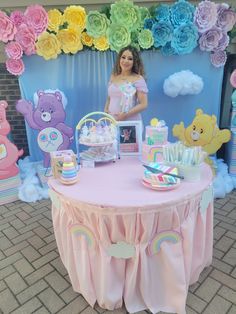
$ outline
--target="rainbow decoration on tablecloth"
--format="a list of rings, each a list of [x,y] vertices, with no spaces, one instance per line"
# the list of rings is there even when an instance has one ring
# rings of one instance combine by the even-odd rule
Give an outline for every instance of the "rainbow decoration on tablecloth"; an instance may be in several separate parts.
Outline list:
[[[149,254],[152,256],[160,251],[162,242],[166,241],[175,244],[181,241],[181,235],[179,232],[170,230],[166,230],[168,231],[164,231],[157,234],[155,236],[151,241],[148,247]]]
[[[87,227],[83,225],[79,224],[73,224],[69,226],[70,233],[76,236],[82,236],[86,239],[87,245],[91,248],[95,249],[96,245],[95,238],[93,232]]]

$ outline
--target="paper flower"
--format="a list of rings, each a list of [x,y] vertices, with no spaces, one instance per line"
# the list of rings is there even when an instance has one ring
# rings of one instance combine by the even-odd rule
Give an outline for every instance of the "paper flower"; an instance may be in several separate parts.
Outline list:
[[[81,31],[83,31],[85,27],[86,17],[86,12],[84,8],[80,6],[72,5],[65,9],[63,16],[63,21],[67,23],[69,27],[74,27],[78,28],[79,27]]]
[[[90,47],[93,45],[93,38],[87,34],[88,33],[84,31],[83,33],[82,31],[81,38],[82,44],[87,46]]]
[[[221,31],[220,28],[216,27],[213,27],[213,28],[202,34],[199,39],[199,45],[201,50],[204,51],[211,51],[217,48],[219,44],[219,42],[222,37],[223,36]]]
[[[56,32],[58,32],[59,28],[59,27],[62,23],[63,19],[62,17],[62,13],[58,10],[56,9],[52,9],[48,11],[48,30]]]
[[[184,0],[181,0],[177,2],[170,7],[171,19],[172,23],[174,26],[175,27],[181,25],[185,23],[193,22],[193,19],[195,8],[193,5],[188,2]]]
[[[79,29],[71,28],[66,28],[68,29],[63,29],[58,32],[57,37],[61,44],[61,47],[65,54],[66,53],[70,53],[74,54],[83,49],[83,46],[80,37],[81,37],[81,33]]]
[[[138,6],[134,5],[131,1],[127,0],[120,0],[113,4],[111,4],[111,8],[110,12],[111,16],[110,17],[111,21],[115,24],[119,23],[121,25],[125,25],[126,28],[130,31],[138,29],[140,27],[141,21],[140,12]]]
[[[154,41],[153,36],[151,31],[147,29],[143,29],[143,31],[142,29],[138,36],[138,42],[141,48],[146,49],[150,48],[153,45]]]
[[[152,17],[150,15],[150,13],[147,7],[139,7],[139,8],[141,23],[143,25],[145,19]]]
[[[25,24],[26,22],[26,18],[23,13],[22,11],[16,10],[12,12],[11,11],[10,18],[10,19],[14,24],[17,28],[22,24]]]
[[[216,67],[220,67],[225,65],[227,58],[226,52],[224,51],[219,50],[214,52],[210,55],[210,57],[211,63]]]
[[[100,51],[104,51],[108,49],[109,47],[109,45],[108,40],[106,36],[101,36],[103,37],[95,38],[94,41],[94,47]]]
[[[167,42],[161,49],[162,54],[165,56],[169,56],[177,54],[175,48],[171,46],[171,42]]]
[[[26,18],[27,22],[27,24],[33,28],[37,36],[44,32],[47,28],[48,20],[48,16],[46,11],[41,5],[35,4],[37,5],[32,5],[28,6],[24,14]]]
[[[206,0],[201,2],[200,2],[197,7],[194,14],[194,21],[196,25],[199,32],[202,33],[206,32],[207,31],[213,27],[216,23],[217,19],[217,5],[213,2]]]
[[[131,41],[130,33],[125,26],[122,26],[118,24],[111,24],[109,28],[108,29],[108,33],[107,33],[110,46],[111,50],[113,50],[119,52],[120,49],[129,45]]]
[[[169,5],[163,4],[161,4],[156,8],[155,13],[155,17],[157,21],[165,21],[169,22],[170,20],[170,12]]]
[[[151,30],[153,26],[156,22],[155,19],[150,18],[146,18],[148,19],[145,19],[143,25],[144,29],[148,29]]]
[[[61,44],[56,35],[51,33],[45,32],[44,33],[40,35],[36,44],[36,50],[38,55],[43,57],[46,60],[53,59],[57,58],[58,54],[62,53],[61,52]]]
[[[9,72],[14,75],[21,75],[24,71],[25,69],[24,64],[22,60],[23,59],[17,59],[17,60],[10,58],[8,59],[7,59],[6,63],[6,67],[8,71]]]
[[[6,43],[11,40],[13,40],[15,35],[17,31],[16,27],[15,26],[11,20],[9,18],[4,12],[0,11],[0,41],[2,41],[5,43]]]
[[[217,4],[218,19],[217,20],[216,25],[226,32],[231,31],[236,22],[236,13],[231,9],[230,9],[228,4],[223,3],[221,4]]]
[[[228,35],[226,34],[228,33],[222,33],[222,36],[220,40],[219,41],[218,46],[213,50],[225,50],[229,43],[230,39]]]
[[[86,18],[86,29],[88,34],[93,37],[96,38],[100,37],[105,35],[109,24],[110,24],[110,22],[106,16],[105,14],[100,13],[97,11],[90,11]]]
[[[23,54],[23,51],[21,46],[18,42],[12,41],[10,42],[5,46],[5,50],[6,54],[8,57],[16,60],[21,58]]]
[[[232,73],[230,77],[230,82],[233,87],[236,88],[236,68]]]
[[[26,55],[31,55],[35,53],[35,44],[36,36],[33,28],[25,24],[21,24],[23,25],[20,25],[17,32],[15,36],[15,40],[20,44],[23,50]]]
[[[152,28],[152,30],[154,41],[154,46],[157,47],[163,46],[169,41],[172,39],[173,29],[173,28],[170,22],[162,21],[155,23]]]
[[[192,51],[197,45],[198,36],[198,32],[196,26],[192,23],[187,23],[189,24],[185,24],[181,25],[174,30],[174,33],[173,38],[171,42],[172,47],[175,49],[178,54],[186,54],[192,52]]]

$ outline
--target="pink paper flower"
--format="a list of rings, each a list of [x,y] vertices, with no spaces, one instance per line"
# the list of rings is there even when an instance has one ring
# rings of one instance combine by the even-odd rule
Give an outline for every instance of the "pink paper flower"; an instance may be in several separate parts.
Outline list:
[[[6,67],[8,71],[9,72],[14,75],[21,75],[24,71],[25,68],[22,59],[20,59],[16,60],[11,58],[6,61]]]
[[[230,82],[233,87],[236,88],[236,68],[232,73],[230,77]]]
[[[236,22],[236,13],[231,9],[230,9],[228,4],[222,3],[224,4],[218,4],[217,7],[218,14],[217,25],[219,27],[226,32],[231,31],[233,27]]]
[[[4,12],[0,11],[0,41],[2,41],[5,43],[6,43],[11,40],[13,40],[15,35],[17,31],[16,27],[15,26],[11,20],[9,18]]]
[[[8,57],[16,60],[21,58],[23,54],[23,50],[21,46],[18,42],[12,41],[7,44],[6,43],[5,50],[5,51]]]
[[[229,43],[230,39],[228,35],[226,34],[228,33],[224,33],[223,31],[222,36],[219,42],[217,47],[213,50],[225,50]]]
[[[199,40],[200,49],[203,51],[211,51],[217,48],[219,44],[219,42],[222,37],[223,36],[220,28],[214,27],[213,28],[202,34]]]
[[[24,12],[22,12],[18,10],[14,11],[10,14],[10,19],[14,24],[17,28],[22,24],[26,22],[26,19],[23,13]]]
[[[27,8],[25,12],[25,16],[27,20],[27,24],[33,28],[35,32],[36,35],[38,36],[43,32],[46,30],[48,23],[48,16],[46,10],[40,5],[39,5],[35,4],[37,5],[32,5]]]
[[[25,24],[22,24],[18,29],[18,31],[15,37],[15,39],[21,46],[26,55],[31,55],[35,53],[35,44],[36,36],[33,28]]]
[[[219,50],[214,52],[210,55],[210,57],[211,63],[216,67],[220,67],[225,65],[227,58],[226,52],[224,51]]]
[[[209,30],[214,26],[215,26],[217,19],[217,7],[215,3],[207,0],[200,2],[197,7],[194,14],[194,21],[200,33],[203,33]]]

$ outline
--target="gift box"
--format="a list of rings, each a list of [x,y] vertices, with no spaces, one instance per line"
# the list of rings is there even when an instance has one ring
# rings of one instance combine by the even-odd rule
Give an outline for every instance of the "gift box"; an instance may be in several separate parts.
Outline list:
[[[55,151],[50,153],[51,161],[51,165],[52,173],[53,177],[57,179],[60,178],[62,171],[64,157],[69,156],[72,158],[73,163],[77,166],[77,163],[76,156],[72,150],[64,150],[60,151]]]

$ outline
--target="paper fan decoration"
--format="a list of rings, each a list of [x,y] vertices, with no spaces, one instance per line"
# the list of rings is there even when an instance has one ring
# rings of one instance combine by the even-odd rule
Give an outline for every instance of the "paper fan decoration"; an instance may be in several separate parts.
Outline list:
[[[236,68],[232,73],[230,77],[230,82],[233,87],[236,88]]]

